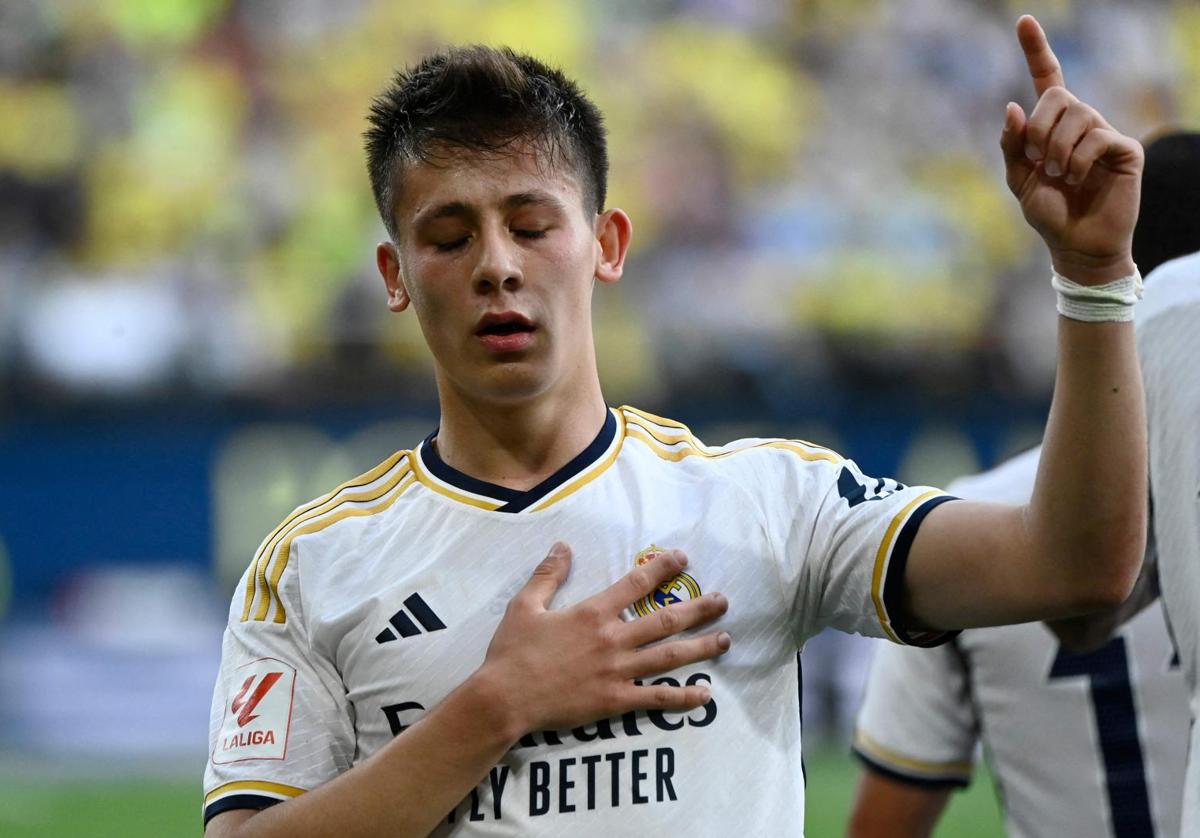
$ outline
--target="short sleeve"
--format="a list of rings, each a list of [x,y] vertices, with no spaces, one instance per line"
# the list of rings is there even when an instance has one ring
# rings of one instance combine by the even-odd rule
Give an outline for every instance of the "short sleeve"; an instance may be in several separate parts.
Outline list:
[[[774,473],[761,473],[757,489],[765,511],[765,525],[773,540],[794,614],[797,636],[801,643],[827,626],[849,632],[886,638],[905,645],[933,646],[947,641],[954,632],[909,632],[896,617],[904,592],[904,573],[911,545],[925,516],[939,504],[955,499],[940,490],[923,486],[907,486],[893,479],[868,477],[852,462],[827,451],[822,455],[798,449],[793,453],[774,452]]]
[[[312,789],[349,769],[354,753],[353,722],[343,686],[331,662],[312,654],[304,629],[297,571],[285,574],[275,589],[282,607],[261,616],[243,605],[244,593],[253,582],[253,565],[237,588],[223,640],[222,658],[212,701],[209,737],[209,758],[205,773],[204,822],[229,809],[262,809]]]
[[[924,650],[885,645],[879,649],[873,661],[855,731],[853,751],[871,769],[901,781],[922,785],[965,786],[970,782],[978,737],[978,720],[970,698],[966,663],[957,642],[936,649]]]

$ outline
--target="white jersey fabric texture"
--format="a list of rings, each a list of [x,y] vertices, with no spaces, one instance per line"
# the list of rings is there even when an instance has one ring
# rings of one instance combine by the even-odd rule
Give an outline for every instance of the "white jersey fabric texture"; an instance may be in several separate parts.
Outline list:
[[[825,626],[912,643],[937,644],[945,635],[910,636],[891,617],[911,542],[925,513],[950,497],[938,490],[869,477],[833,451],[799,441],[746,439],[715,449],[701,444],[684,425],[630,408],[611,409],[599,434],[583,453],[540,486],[522,493],[474,480],[441,462],[431,438],[296,511],[263,542],[233,599],[212,706],[209,761],[205,777],[205,818],[233,808],[262,808],[323,784],[373,754],[476,670],[508,602],[556,540],[573,547],[573,570],[552,605],[566,607],[604,589],[658,549],[679,548],[690,556],[687,570],[629,609],[629,618],[707,591],[722,591],[731,605],[719,625],[734,637],[727,655],[662,675],[664,683],[710,684],[712,701],[690,713],[638,712],[568,730],[534,732],[521,739],[435,831],[436,835],[630,835],[665,826],[692,835],[802,835],[804,819],[797,654],[805,640]]]
[[[965,786],[969,781],[978,747],[982,743],[1004,806],[1008,834],[1014,838],[1178,837],[1188,722],[1186,691],[1158,601],[1127,623],[1109,643],[1094,652],[1076,655],[1061,649],[1054,635],[1041,623],[968,630],[938,649],[922,650],[885,647],[877,651],[857,725],[853,749],[869,768],[906,782],[936,786]],[[1033,449],[984,474],[955,481],[948,490],[965,499],[1025,504],[1032,491],[1041,449]]]
[[[1192,720],[1200,719],[1200,368],[1200,252],[1161,264],[1147,278],[1145,294],[1136,317],[1138,348],[1147,394],[1150,472],[1154,535],[1158,552],[1160,584],[1167,614],[1191,692],[1190,705]],[[1181,835],[1200,836],[1200,726],[1193,723]]]

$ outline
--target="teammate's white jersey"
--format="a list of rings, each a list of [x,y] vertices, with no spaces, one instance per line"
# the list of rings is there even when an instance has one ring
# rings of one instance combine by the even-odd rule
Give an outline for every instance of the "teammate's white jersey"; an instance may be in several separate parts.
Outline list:
[[[1159,604],[1155,602],[1122,628],[1118,635],[1097,651],[1077,656],[1061,649],[1054,635],[1041,623],[968,630],[937,650],[880,648],[875,658],[857,725],[854,749],[871,768],[908,782],[938,785],[967,785],[981,740],[1003,801],[1009,835],[1018,838],[1177,837],[1188,726],[1186,692]],[[961,498],[1012,503],[1027,503],[1033,486],[1040,449],[1034,449],[985,474],[953,482],[948,489]]]
[[[596,441],[558,473],[526,493],[471,480],[442,462],[429,440],[294,512],[261,546],[233,602],[212,709],[205,817],[231,808],[261,808],[318,786],[372,755],[476,670],[508,602],[556,540],[572,546],[574,565],[553,606],[564,607],[603,590],[659,548],[682,548],[689,556],[688,570],[630,609],[630,617],[715,589],[727,595],[730,609],[718,624],[734,638],[728,654],[663,675],[664,683],[710,684],[711,702],[688,713],[640,711],[573,729],[531,733],[515,745],[434,834],[523,835],[616,835],[662,830],[708,835],[800,835],[805,821],[796,654],[805,639],[826,626],[914,643],[935,643],[940,637],[910,637],[889,617],[913,537],[926,512],[949,497],[937,490],[864,477],[853,463],[807,442],[744,440],[719,448],[705,448],[683,425],[628,408],[611,411]]]
[[[1200,369],[1200,253],[1163,263],[1147,277],[1144,297],[1137,310],[1137,342],[1147,394],[1150,472],[1154,535],[1158,553],[1162,595],[1191,692],[1191,718],[1200,720]],[[1200,725],[1193,725],[1185,794],[1183,835],[1200,835]]]

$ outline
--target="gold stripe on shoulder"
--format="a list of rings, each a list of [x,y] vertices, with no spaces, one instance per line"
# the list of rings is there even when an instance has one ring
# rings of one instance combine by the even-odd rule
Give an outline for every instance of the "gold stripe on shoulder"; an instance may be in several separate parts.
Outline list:
[[[279,535],[300,518],[312,512],[318,514],[317,510],[331,501],[341,492],[370,484],[389,471],[404,457],[411,453],[405,449],[395,453],[374,468],[340,485],[333,490],[297,508],[261,542],[252,562],[252,569],[247,582],[242,620],[246,620],[258,592],[261,575],[259,571],[259,562],[274,549]]]
[[[690,429],[682,423],[641,410],[628,405],[624,405],[619,410],[626,411],[650,422],[672,428],[681,430],[691,435]]]
[[[842,457],[829,450],[798,441],[776,439],[763,441],[742,447],[724,450],[709,448],[688,432],[687,437],[672,439],[636,416],[629,416],[629,430],[632,435],[648,443],[660,458],[676,463],[688,456],[698,455],[710,459],[719,459],[747,451],[765,448],[775,448],[792,452],[807,461],[827,461],[835,464],[842,462]],[[684,443],[688,447],[676,448],[680,443]]]
[[[831,450],[800,441],[790,440],[774,440],[749,447],[754,448],[770,447],[787,450],[798,455],[803,459],[810,462],[825,461],[837,464],[842,462],[844,458]]]
[[[283,784],[265,781],[236,781],[221,785],[207,794],[204,801],[206,806],[220,797],[237,792],[251,792],[255,791],[266,792],[293,798],[305,793],[305,789]]]
[[[936,778],[949,777],[969,777],[973,771],[973,764],[968,761],[934,762],[922,760],[908,756],[879,744],[860,730],[856,730],[854,738],[855,746],[884,762],[903,768]]]
[[[891,627],[882,596],[884,570],[896,536],[909,515],[921,504],[930,498],[944,494],[939,490],[930,490],[913,499],[898,512],[889,523],[877,552],[872,575],[871,594],[879,622],[889,638],[898,643],[902,642]]]
[[[694,435],[687,428],[673,429],[668,432],[635,414],[628,417],[628,423],[641,429],[660,443],[666,446],[671,446],[683,443],[699,448],[704,447]]]
[[[275,623],[286,623],[286,610],[278,591],[279,582],[289,561],[293,540],[300,536],[319,532],[338,522],[349,518],[373,515],[384,511],[392,506],[417,480],[412,474],[402,481],[392,494],[377,506],[366,508],[356,507],[323,517],[291,533],[280,547],[278,559],[269,581],[269,589],[276,602]],[[268,612],[269,599],[261,605],[256,619],[264,620]]]
[[[243,612],[243,621],[247,620],[254,601],[261,597],[270,598],[267,587],[266,568],[281,541],[291,529],[328,512],[342,503],[350,501],[373,500],[378,489],[358,493],[341,494],[347,490],[369,485],[401,463],[408,452],[402,451],[371,471],[342,485],[339,489],[303,506],[303,511],[295,513],[263,543],[255,557],[247,584],[246,602]],[[384,491],[393,486],[408,470],[407,465],[401,465],[397,473],[383,486]]]
[[[702,453],[690,446],[676,449],[670,449],[665,447],[640,425],[631,420],[627,427],[627,436],[642,441],[659,458],[669,462],[678,462],[688,456],[696,456]]]
[[[264,620],[273,600],[278,600],[277,588],[267,577],[268,567],[279,552],[282,545],[289,543],[299,529],[310,523],[326,520],[329,515],[342,506],[349,503],[373,502],[389,493],[411,472],[408,463],[403,463],[380,485],[364,492],[341,494],[330,497],[322,504],[312,509],[305,515],[295,518],[289,527],[279,532],[273,540],[268,551],[261,552],[255,561],[253,574],[257,592],[250,605],[257,601],[258,605],[253,618],[260,621]],[[243,611],[243,623],[251,618],[251,607]]]

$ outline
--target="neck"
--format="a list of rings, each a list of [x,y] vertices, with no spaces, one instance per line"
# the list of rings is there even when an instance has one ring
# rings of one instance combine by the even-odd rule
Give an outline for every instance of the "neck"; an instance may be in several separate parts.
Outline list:
[[[550,393],[522,402],[501,404],[468,399],[443,382],[439,382],[441,420],[436,441],[438,453],[443,461],[459,471],[481,480],[521,491],[532,488],[567,464],[593,440],[605,421],[606,406],[597,380],[593,379],[585,393]]]

